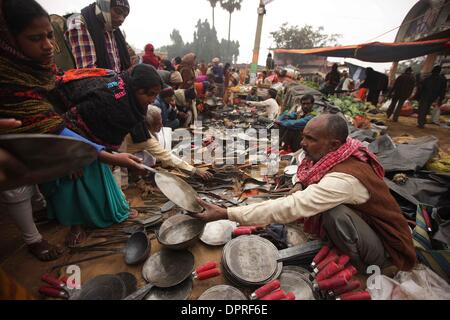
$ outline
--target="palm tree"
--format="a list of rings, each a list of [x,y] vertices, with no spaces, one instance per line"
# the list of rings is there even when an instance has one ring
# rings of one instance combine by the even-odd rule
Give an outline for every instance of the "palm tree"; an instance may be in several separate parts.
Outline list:
[[[220,0],[221,7],[225,10],[229,12],[229,27],[228,38],[228,42],[230,42],[231,30],[231,17],[233,12],[236,11],[240,11],[241,9],[241,4],[243,0]]]
[[[208,0],[208,1],[210,4],[212,8],[212,13],[213,21],[212,19],[213,25],[213,30],[215,27],[215,8],[217,4],[220,1],[218,0]]]

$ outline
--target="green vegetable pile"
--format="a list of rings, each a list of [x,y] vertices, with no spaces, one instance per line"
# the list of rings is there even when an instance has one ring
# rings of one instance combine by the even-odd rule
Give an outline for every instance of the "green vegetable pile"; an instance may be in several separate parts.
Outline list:
[[[364,115],[371,110],[376,109],[372,104],[368,103],[363,103],[355,100],[351,97],[343,97],[339,98],[335,96],[331,96],[327,98],[331,103],[340,108],[343,113],[348,116],[353,117],[360,115]]]
[[[312,81],[301,81],[302,84],[316,90],[319,90],[320,89],[320,85],[319,84]]]

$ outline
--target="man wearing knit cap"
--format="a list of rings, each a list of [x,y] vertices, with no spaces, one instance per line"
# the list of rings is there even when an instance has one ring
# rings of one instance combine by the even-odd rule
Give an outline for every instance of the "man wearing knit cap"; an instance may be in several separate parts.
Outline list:
[[[224,93],[224,73],[223,64],[221,67],[220,63],[220,59],[219,58],[215,58],[212,60],[213,64],[211,71],[213,76],[213,80],[217,88],[218,93],[217,93],[219,97],[223,97]]]
[[[67,22],[68,30],[65,34],[74,57],[77,68],[102,68],[109,69],[119,72],[126,70],[131,67],[131,61],[126,42],[124,36],[119,28],[124,22],[130,11],[130,6],[127,0],[99,0],[81,10],[81,14],[75,14],[69,17]]]

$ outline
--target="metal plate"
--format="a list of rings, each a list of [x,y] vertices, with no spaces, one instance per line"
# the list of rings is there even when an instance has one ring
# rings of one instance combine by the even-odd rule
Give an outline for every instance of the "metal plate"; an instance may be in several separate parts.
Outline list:
[[[176,301],[187,300],[191,294],[193,287],[193,281],[191,277],[190,277],[184,281],[180,284],[173,287],[167,288],[163,288],[153,287],[145,298],[145,300],[161,300]]]
[[[224,256],[225,264],[231,275],[239,280],[250,283],[261,283],[267,281],[276,273],[278,265],[278,249],[269,241],[257,236],[242,236],[229,242],[224,249]]]
[[[198,195],[196,191],[187,183],[183,180],[171,174],[159,171],[155,176],[155,181],[158,187],[165,196],[174,203],[178,206],[190,212],[199,213],[203,211],[203,209],[197,202]]]
[[[211,288],[205,291],[198,299],[199,300],[211,300],[209,301],[216,300],[248,300],[247,298],[241,291],[234,287],[226,285],[220,285]]]
[[[188,278],[194,270],[194,256],[188,251],[180,251],[162,250],[150,257],[143,266],[143,276],[146,281],[155,285],[156,287],[165,288],[171,287],[179,284]]]
[[[233,230],[237,227],[237,223],[227,220],[221,220],[206,224],[204,231],[200,238],[201,241],[208,245],[215,246],[219,246],[224,245],[228,242],[231,241],[232,237]]]
[[[92,279],[82,286],[81,290],[71,297],[71,300],[120,300],[127,296],[126,295],[127,289],[124,283],[120,277],[116,275],[102,275]]]
[[[159,223],[163,218],[163,215],[159,214],[155,214],[147,218],[138,220],[135,222],[139,224],[147,227],[152,226]]]
[[[170,211],[177,205],[171,201],[166,202],[160,209],[161,213],[165,213]]]
[[[25,184],[29,185],[42,183],[66,176],[70,173],[78,170],[90,164],[97,159],[98,152],[91,146],[83,142],[74,139],[52,135],[30,134],[16,134],[12,135],[0,135],[0,148],[5,149],[22,162],[31,171],[24,177],[2,186],[2,189],[9,189],[18,187]]]
[[[296,300],[316,300],[311,282],[307,280],[308,274],[309,274],[307,270],[302,268],[293,266],[289,266],[284,268],[279,278],[281,285],[281,289],[287,292],[292,292],[296,295]]]

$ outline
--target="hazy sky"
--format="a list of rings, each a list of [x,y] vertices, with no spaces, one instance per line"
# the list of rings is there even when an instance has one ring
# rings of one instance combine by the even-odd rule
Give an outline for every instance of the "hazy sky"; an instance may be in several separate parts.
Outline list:
[[[268,50],[273,44],[270,32],[278,30],[282,23],[287,22],[292,25],[300,25],[309,24],[315,27],[323,26],[326,33],[337,33],[343,35],[339,42],[342,46],[373,41],[379,41],[390,42],[395,40],[396,30],[374,40],[378,36],[401,25],[404,18],[417,0],[275,0],[266,7],[267,13],[264,18],[260,57],[259,64],[265,64],[265,60]],[[126,34],[128,42],[138,48],[142,48],[148,43],[153,43],[156,48],[170,43],[170,34],[173,29],[179,29],[185,42],[191,42],[193,38],[194,27],[199,19],[208,19],[212,25],[212,10],[208,0],[129,0],[131,11],[129,16],[122,27]],[[239,62],[246,63],[251,61],[256,29],[258,0],[243,0],[241,11],[233,13],[232,20],[231,38],[240,42],[240,51]],[[49,13],[63,14],[71,12],[78,12],[94,0],[38,0]],[[216,25],[219,40],[228,36],[228,13],[216,6]],[[384,64],[370,64],[381,72],[390,65]],[[359,65],[368,65],[358,61]]]

